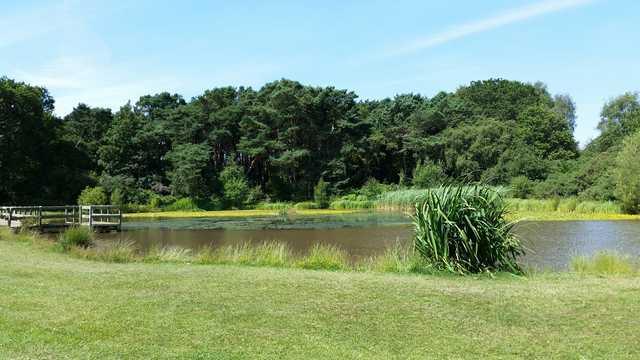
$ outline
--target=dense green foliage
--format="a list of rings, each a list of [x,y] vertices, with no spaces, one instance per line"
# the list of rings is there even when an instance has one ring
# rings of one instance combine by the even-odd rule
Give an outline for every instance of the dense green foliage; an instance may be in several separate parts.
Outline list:
[[[508,222],[505,218],[507,207],[499,192],[487,186],[476,185],[467,187],[444,186],[427,191],[425,200],[417,205],[415,213],[412,217],[415,230],[414,246],[417,253],[430,263],[450,271],[464,273],[468,272],[477,273],[487,271],[507,271],[517,273],[521,271],[516,258],[523,254],[523,249],[512,231],[513,223]]]
[[[86,187],[80,194],[78,198],[78,205],[106,205],[109,201],[106,193],[103,187],[98,186],[96,187]],[[118,202],[119,191],[114,191],[111,196],[111,200],[114,204]]]
[[[618,155],[616,165],[616,192],[618,197],[621,201],[624,211],[631,213],[636,213],[640,212],[640,160],[637,155],[640,155],[640,131],[625,140],[623,148]]]
[[[320,200],[321,207],[350,193],[372,197],[357,191],[369,182],[424,188],[448,182],[481,180],[490,184],[524,184],[528,178],[527,197],[579,196],[584,199],[617,200],[614,164],[623,139],[640,127],[640,105],[637,94],[629,93],[608,102],[602,110],[601,135],[579,152],[572,134],[575,123],[575,107],[569,95],[551,95],[543,85],[498,79],[473,82],[450,93],[442,92],[430,98],[411,93],[380,100],[358,101],[355,93],[330,87],[312,87],[288,80],[273,81],[259,89],[226,87],[210,89],[188,101],[176,94],[163,93],[142,96],[135,104],[125,104],[116,112],[81,104],[61,120],[53,114],[54,102],[45,89],[1,78],[0,89],[0,203],[23,204],[34,202],[72,203],[86,186],[103,186],[109,200],[121,204],[140,204],[152,209],[169,197],[190,198],[204,208],[244,208],[262,202],[314,200],[320,178],[324,182],[323,190],[334,198]]]

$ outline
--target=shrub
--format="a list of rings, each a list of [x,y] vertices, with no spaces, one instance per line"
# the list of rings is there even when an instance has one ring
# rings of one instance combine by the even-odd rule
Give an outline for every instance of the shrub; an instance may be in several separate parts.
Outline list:
[[[357,195],[364,196],[368,200],[375,200],[382,194],[388,191],[391,191],[394,185],[381,184],[378,180],[372,178],[372,179],[367,180],[367,182],[357,191]]]
[[[314,201],[319,207],[323,209],[329,207],[329,184],[323,180],[325,179],[320,178],[320,179],[314,188]]]
[[[86,187],[81,193],[78,198],[78,205],[104,205],[108,204],[108,200],[107,195],[103,187],[98,186],[96,187]]]
[[[436,164],[428,162],[425,163],[419,162],[416,166],[413,171],[412,184],[415,188],[425,189],[436,186],[442,184],[445,177],[443,172],[440,166]]]
[[[486,271],[508,271],[520,274],[521,270],[517,262],[517,257],[523,254],[522,246],[511,230],[515,224],[505,221],[506,205],[499,193],[487,186],[478,185],[469,187],[444,186],[427,192],[426,199],[416,207],[416,213],[412,217],[415,229],[414,246],[417,253],[425,260],[448,271],[462,273],[476,273]]]
[[[297,262],[297,266],[304,269],[327,270],[344,270],[349,268],[349,264],[347,255],[345,251],[333,245],[329,245],[315,244],[307,255]]]
[[[516,198],[525,199],[531,196],[534,188],[534,183],[529,179],[525,176],[518,176],[511,179],[511,195]]]
[[[58,243],[63,251],[68,251],[76,247],[83,248],[87,248],[92,246],[94,242],[93,239],[93,234],[88,227],[70,227],[58,236]]]
[[[623,211],[627,213],[640,213],[640,161],[637,159],[640,154],[640,131],[625,140],[623,148],[617,156],[615,174],[616,181],[615,190],[616,197],[621,201]]]
[[[124,205],[125,201],[124,199],[124,195],[121,189],[119,188],[115,188],[112,192],[110,198],[110,202],[112,205],[116,205],[120,206]]]
[[[579,256],[573,258],[570,265],[572,270],[578,273],[584,274],[605,275],[630,275],[637,272],[637,265],[628,256],[624,256],[614,252],[602,251],[591,257]]]

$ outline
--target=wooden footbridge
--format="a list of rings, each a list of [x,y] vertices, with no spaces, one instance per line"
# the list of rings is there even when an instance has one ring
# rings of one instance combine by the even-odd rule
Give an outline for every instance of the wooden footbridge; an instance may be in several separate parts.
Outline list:
[[[121,210],[118,206],[104,205],[90,205],[86,206],[14,206],[0,207],[0,226],[6,226],[12,229],[31,229],[43,232],[57,232],[73,226],[88,226],[90,230],[99,232],[116,231],[120,231],[122,227],[122,214]]]

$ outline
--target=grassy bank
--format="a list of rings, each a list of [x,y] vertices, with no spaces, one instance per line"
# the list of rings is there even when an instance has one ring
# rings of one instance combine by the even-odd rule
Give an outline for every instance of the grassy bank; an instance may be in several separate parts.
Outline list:
[[[506,276],[495,277],[421,276],[211,265],[203,266],[181,263],[147,264],[143,263],[115,264],[88,261],[45,250],[29,242],[0,241],[0,358],[400,358],[549,357],[572,358],[637,358],[640,354],[637,342],[640,320],[630,315],[640,311],[640,279],[636,277],[599,277],[570,274],[544,274],[526,278]]]

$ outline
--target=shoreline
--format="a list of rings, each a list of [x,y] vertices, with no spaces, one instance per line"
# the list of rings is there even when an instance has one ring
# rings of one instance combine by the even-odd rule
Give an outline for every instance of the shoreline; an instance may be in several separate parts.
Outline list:
[[[275,217],[282,216],[279,211],[271,210],[217,210],[215,211],[176,211],[137,213],[126,213],[123,215],[125,219],[155,219],[159,220],[166,219],[213,218],[252,218]],[[540,212],[525,212],[515,211],[507,215],[507,218],[513,221],[609,221],[640,220],[640,214],[633,215],[629,214],[593,213],[564,212],[560,211]],[[375,213],[380,213],[391,212],[387,210],[355,210],[312,209],[314,210],[292,210],[287,214],[302,216],[321,216]]]

